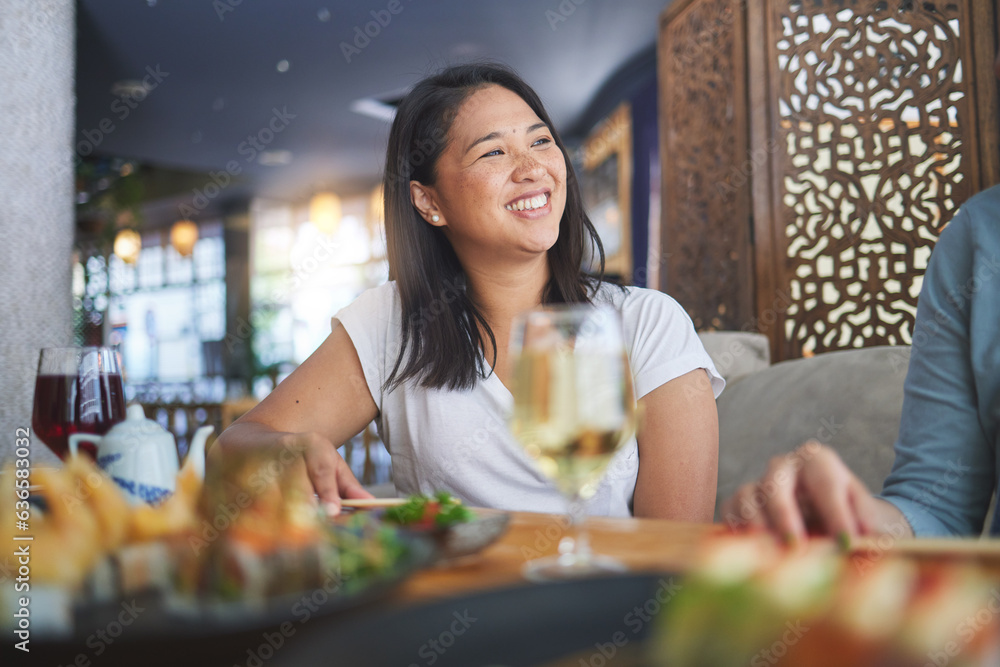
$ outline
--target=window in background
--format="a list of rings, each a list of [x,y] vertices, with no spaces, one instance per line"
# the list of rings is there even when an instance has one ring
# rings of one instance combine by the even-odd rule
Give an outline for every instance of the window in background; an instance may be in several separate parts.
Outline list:
[[[343,200],[341,217],[332,234],[322,233],[308,218],[308,206],[261,200],[256,201],[251,208],[251,280],[253,347],[258,374],[268,379],[255,384],[255,393],[262,397],[292,368],[306,359],[329,336],[332,316],[366,289],[384,283],[388,277],[382,222],[367,196]]]
[[[226,398],[220,345],[225,335],[225,253],[221,223],[200,225],[199,238],[191,257],[183,257],[171,246],[164,246],[160,232],[147,234],[143,240],[143,248],[135,265],[129,265],[112,253],[107,259],[95,253],[73,268],[74,302],[79,321],[103,322],[103,343],[120,346],[126,375],[126,399],[147,403],[192,402],[220,402]]]
[[[330,333],[332,316],[367,289],[384,283],[388,278],[381,207],[376,205],[382,197],[377,191],[370,197],[344,198],[341,207],[341,216],[328,235],[309,220],[309,206],[262,200],[255,201],[251,207],[251,317],[253,348],[257,373],[253,385],[254,395],[260,399],[318,347]],[[360,434],[339,450],[362,483],[380,483],[391,479],[390,457],[370,426],[366,434]]]

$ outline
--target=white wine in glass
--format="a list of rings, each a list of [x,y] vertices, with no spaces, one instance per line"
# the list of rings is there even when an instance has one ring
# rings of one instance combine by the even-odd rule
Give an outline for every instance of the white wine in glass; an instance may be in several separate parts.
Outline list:
[[[619,313],[609,306],[572,305],[550,307],[526,313],[514,320],[511,341],[514,407],[510,421],[511,431],[541,470],[570,502],[570,522],[576,529],[576,539],[567,537],[559,544],[560,555],[529,562],[525,573],[530,579],[547,580],[590,575],[625,569],[619,562],[591,553],[583,525],[585,500],[592,496],[616,452],[635,432],[636,406]]]

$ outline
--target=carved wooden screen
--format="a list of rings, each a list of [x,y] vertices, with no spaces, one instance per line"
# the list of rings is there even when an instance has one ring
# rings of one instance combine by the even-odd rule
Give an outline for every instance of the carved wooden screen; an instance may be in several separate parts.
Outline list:
[[[753,262],[750,232],[749,174],[754,165],[748,153],[744,3],[739,0],[710,0],[702,2],[676,2],[662,15],[659,48],[661,155],[663,180],[661,276],[660,288],[669,292],[685,307],[699,330],[739,329],[752,322],[754,303]]]
[[[924,269],[940,231],[968,196],[1000,181],[996,82],[992,74],[995,16],[994,0],[673,0],[661,17],[659,52],[663,180],[661,285],[686,307],[699,329],[753,329],[770,336],[773,360],[850,347],[909,343]]]
[[[910,342],[922,277],[937,236],[964,200],[996,179],[983,174],[981,159],[996,160],[995,142],[980,156],[979,117],[988,106],[977,100],[974,73],[984,69],[981,44],[977,64],[973,37],[992,43],[992,25],[974,36],[972,0],[769,0],[759,23],[751,21],[751,31],[759,28],[763,38],[749,37],[751,61],[764,63],[753,98],[766,103],[767,124],[756,123],[757,135],[777,141],[768,184],[756,191],[772,195],[755,199],[760,270],[758,304],[762,319],[771,307],[782,324],[772,332],[772,351],[777,359],[842,348]],[[980,94],[995,95],[994,84]]]

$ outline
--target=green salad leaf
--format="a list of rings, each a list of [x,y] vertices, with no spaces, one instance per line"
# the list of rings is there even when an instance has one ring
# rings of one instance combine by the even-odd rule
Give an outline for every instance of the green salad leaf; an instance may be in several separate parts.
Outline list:
[[[406,503],[387,509],[385,513],[386,520],[400,525],[413,526],[447,528],[459,523],[468,522],[474,518],[474,514],[457,499],[446,491],[438,491],[431,497],[424,495],[414,495],[409,497]]]

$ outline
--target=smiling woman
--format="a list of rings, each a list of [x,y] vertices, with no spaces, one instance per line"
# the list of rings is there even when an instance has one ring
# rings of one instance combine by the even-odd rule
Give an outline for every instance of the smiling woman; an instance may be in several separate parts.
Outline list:
[[[565,150],[535,92],[504,68],[456,67],[418,85],[401,104],[388,142],[387,163],[401,166],[385,183],[386,231],[391,279],[397,280],[403,312],[402,348],[388,380],[389,387],[418,376],[427,387],[469,388],[491,367],[503,374],[501,358],[507,345],[497,345],[495,328],[482,311],[497,284],[487,276],[515,273],[529,267],[534,284],[517,284],[514,290],[530,289],[536,302],[585,302],[597,282],[579,272],[587,240],[604,256],[599,239],[583,209],[575,177],[565,158]],[[422,308],[429,308],[449,281],[468,285],[447,304],[450,317],[417,318]],[[435,360],[436,350],[423,344],[425,338],[445,342],[450,353]],[[418,164],[403,164],[416,147],[432,147]],[[545,205],[525,212],[525,203],[544,195]],[[481,276],[490,289],[477,297],[475,290]],[[505,325],[515,313],[506,308],[497,313]],[[416,351],[402,367],[406,346]]]
[[[331,337],[266,399],[219,438],[225,452],[249,446],[288,447],[301,452],[313,487],[332,512],[339,511],[341,497],[367,497],[334,448],[375,419],[393,460],[394,482],[403,494],[446,490],[472,505],[560,513],[565,504],[557,488],[538,471],[504,425],[513,403],[508,387],[507,354],[512,319],[521,312],[552,303],[610,304],[621,313],[635,390],[644,418],[638,435],[622,447],[586,509],[590,514],[655,516],[710,521],[713,512],[718,450],[717,420],[714,399],[724,385],[682,308],[658,291],[610,285],[580,270],[588,244],[604,264],[600,240],[584,211],[577,181],[563,144],[536,93],[512,71],[496,64],[454,66],[421,82],[402,100],[390,133],[384,179],[386,234],[391,281],[367,292],[336,315]]]

